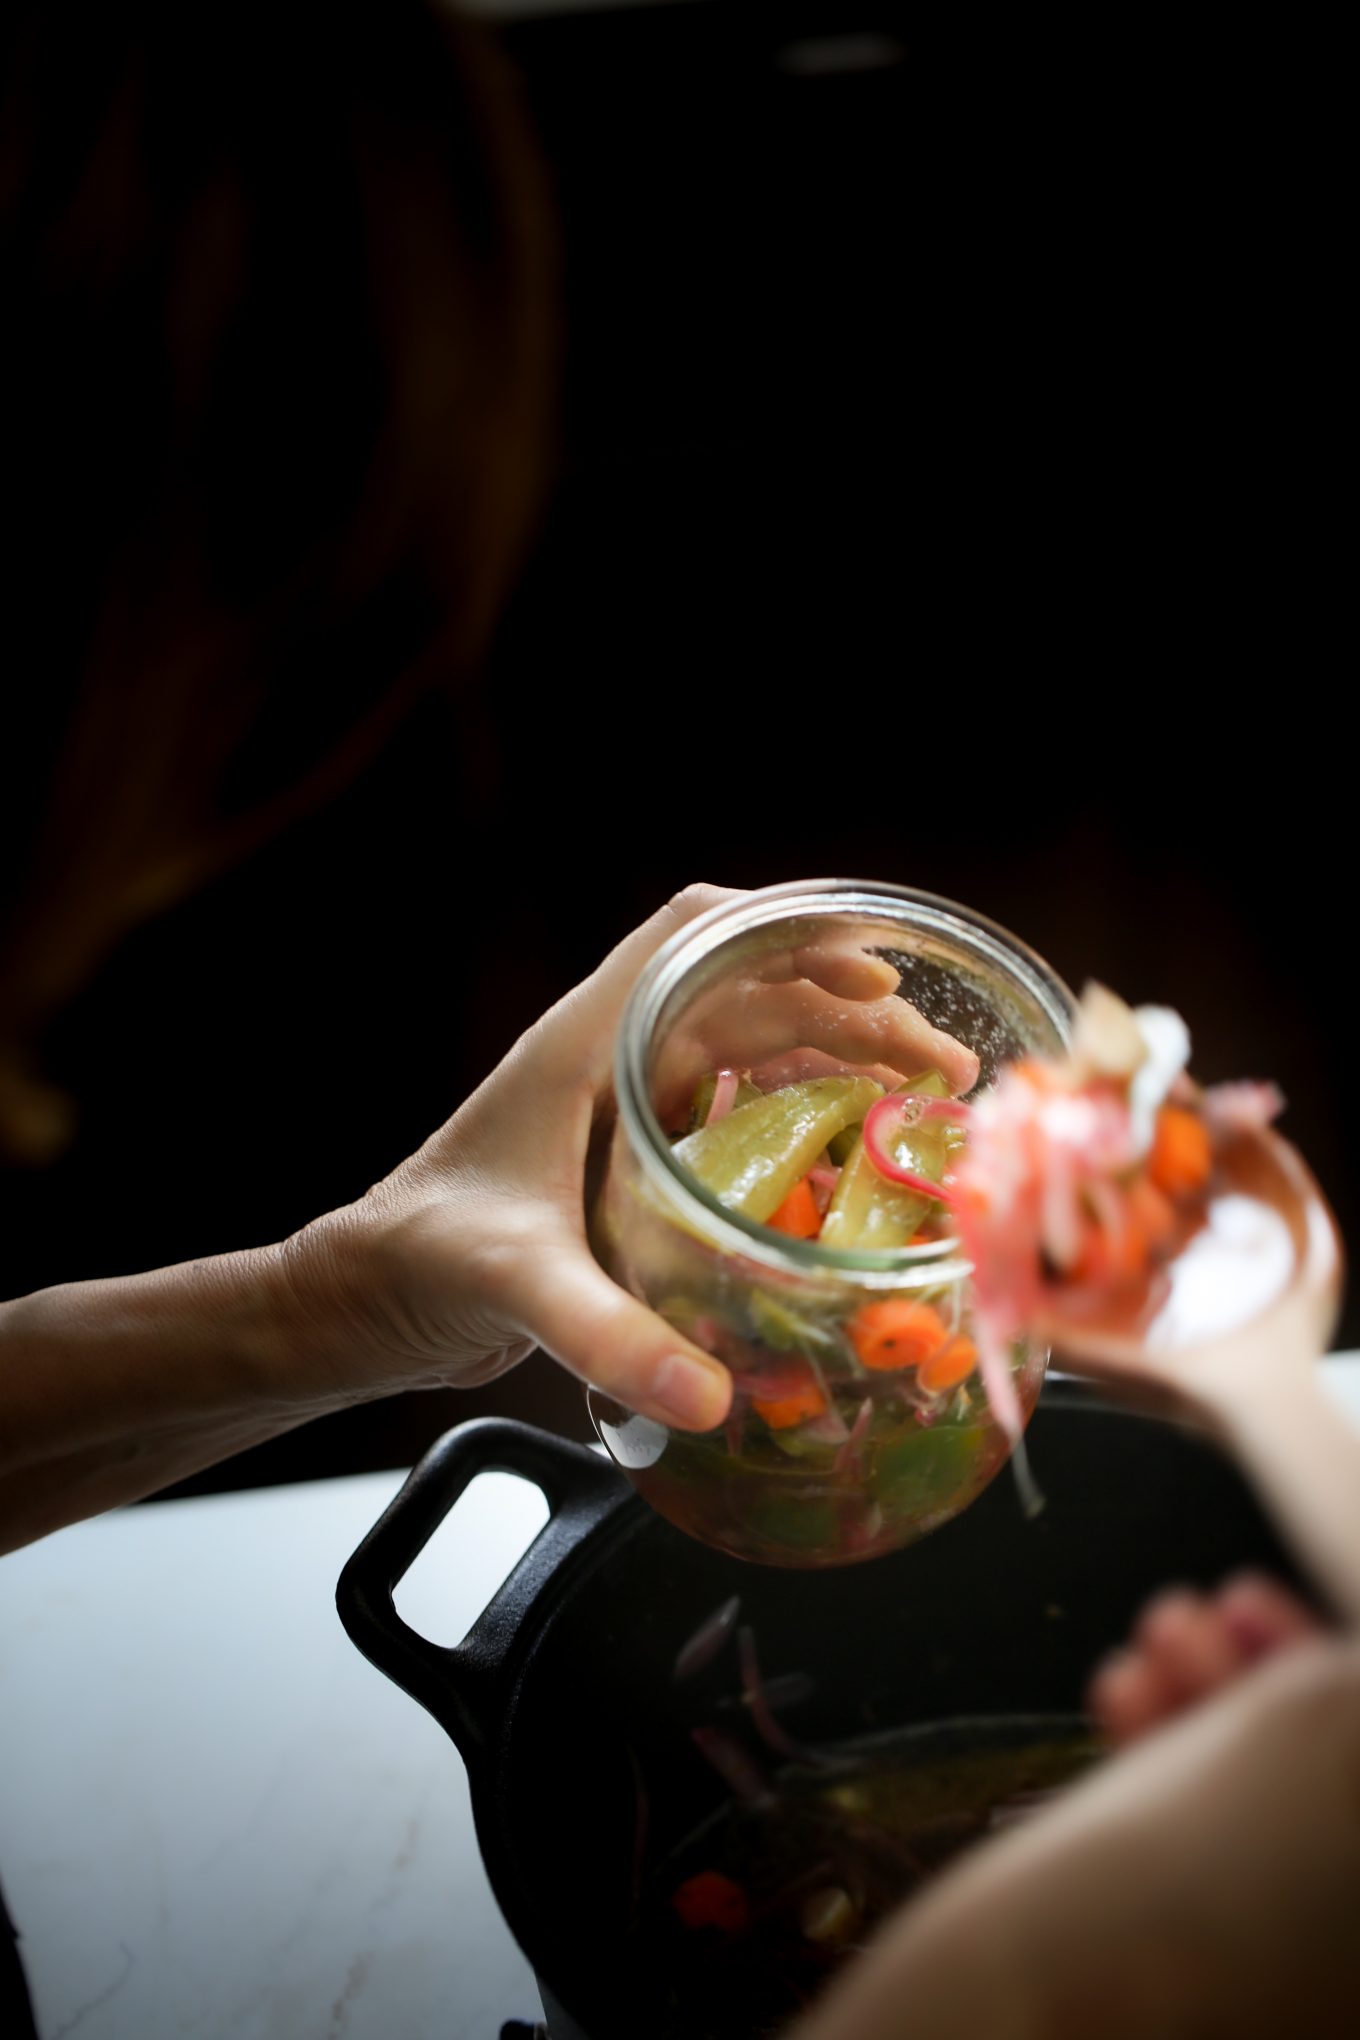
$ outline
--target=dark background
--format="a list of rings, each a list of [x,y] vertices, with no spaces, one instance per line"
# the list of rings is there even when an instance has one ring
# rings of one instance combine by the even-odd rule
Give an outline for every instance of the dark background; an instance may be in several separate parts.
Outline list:
[[[674,889],[696,877],[737,885],[838,874],[918,884],[974,904],[1018,932],[1075,985],[1091,974],[1186,1013],[1201,1076],[1275,1074],[1291,1099],[1286,1127],[1310,1156],[1349,1234],[1360,1220],[1350,1033],[1353,637],[1341,539],[1354,463],[1341,431],[1342,257],[1333,55],[1318,46],[1136,41],[1120,27],[1055,47],[937,47],[906,8],[741,8],[695,2],[510,24],[559,197],[566,259],[567,350],[561,468],[537,549],[476,686],[425,706],[349,794],[130,942],[60,1026],[51,1066],[83,1103],[79,1141],[58,1167],[4,1185],[9,1291],[269,1240],[358,1193],[422,1140],[532,1019]],[[416,1395],[323,1421],[200,1478],[197,1488],[403,1463],[459,1416],[500,1407],[585,1435],[580,1388],[540,1359],[487,1392]],[[1354,1304],[1340,1342],[1360,1343]]]

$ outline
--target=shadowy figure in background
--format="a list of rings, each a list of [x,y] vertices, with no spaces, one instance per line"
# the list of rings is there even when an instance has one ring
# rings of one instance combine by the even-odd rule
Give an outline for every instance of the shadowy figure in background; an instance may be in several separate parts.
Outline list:
[[[0,753],[0,1153],[41,1162],[69,1137],[63,1104],[34,1079],[40,1032],[128,930],[189,892],[345,783],[420,693],[464,676],[477,659],[528,541],[551,456],[556,345],[555,264],[546,188],[509,75],[488,39],[444,8],[405,1],[334,9],[313,0],[246,0],[228,13],[149,0],[55,8],[17,0],[0,21],[0,435],[6,531],[7,731]]]

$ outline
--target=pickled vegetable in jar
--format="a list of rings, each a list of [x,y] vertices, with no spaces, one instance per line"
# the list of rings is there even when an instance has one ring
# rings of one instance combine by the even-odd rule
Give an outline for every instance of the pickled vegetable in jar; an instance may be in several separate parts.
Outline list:
[[[1008,1462],[1039,1391],[1046,1356],[1017,1339],[1003,1359],[1004,1383],[984,1380],[972,1319],[971,1272],[954,1235],[947,1184],[966,1135],[967,1099],[1014,1059],[1062,1051],[1072,1008],[1069,993],[1036,956],[980,916],[924,894],[837,880],[747,895],[690,924],[647,967],[624,1017],[615,1061],[619,1115],[595,1230],[596,1251],[618,1280],[732,1372],[735,1396],[727,1423],[710,1434],[683,1433],[631,1413],[592,1389],[591,1410],[604,1445],[644,1497],[682,1529],[737,1556],[782,1566],[829,1566],[864,1560],[922,1537],[959,1513]]]

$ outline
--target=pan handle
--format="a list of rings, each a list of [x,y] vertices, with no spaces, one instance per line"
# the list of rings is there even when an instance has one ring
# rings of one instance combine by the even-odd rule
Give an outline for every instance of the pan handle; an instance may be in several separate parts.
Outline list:
[[[439,1438],[413,1470],[397,1496],[345,1565],[337,1587],[337,1607],[343,1625],[359,1651],[438,1719],[467,1759],[482,1751],[498,1715],[497,1686],[518,1628],[551,1575],[594,1528],[632,1493],[610,1464],[586,1448],[510,1419],[484,1418],[464,1423]],[[549,1506],[549,1520],[460,1644],[451,1648],[433,1643],[406,1624],[395,1607],[393,1591],[473,1478],[486,1471],[512,1472],[540,1486]]]

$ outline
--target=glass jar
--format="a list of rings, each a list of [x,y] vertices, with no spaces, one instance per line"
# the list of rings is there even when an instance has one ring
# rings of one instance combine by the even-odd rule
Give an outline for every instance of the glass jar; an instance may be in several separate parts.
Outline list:
[[[710,1111],[716,1072],[739,1073],[745,1099],[780,1090],[794,1102],[849,1097],[848,1111],[918,1075],[907,1064],[945,1059],[903,1050],[897,1036],[922,1020],[977,1056],[975,1090],[987,1088],[1006,1061],[1066,1047],[1073,999],[1041,958],[980,914],[935,896],[882,884],[832,880],[775,886],[726,903],[680,930],[643,971],[623,1016],[616,1052],[617,1126],[595,1224],[595,1249],[616,1280],[731,1370],[736,1388],[728,1422],[706,1435],[672,1430],[590,1390],[591,1416],[610,1455],[654,1508],[691,1534],[738,1557],[786,1567],[824,1567],[868,1559],[924,1536],[969,1505],[1011,1454],[975,1371],[951,1381],[951,1365],[915,1366],[874,1328],[906,1324],[908,1357],[916,1326],[935,1325],[966,1361],[971,1301],[970,1267],[935,1205],[936,1235],[891,1248],[838,1247],[772,1230],[687,1169],[676,1144]],[[1009,1358],[1024,1419],[1036,1402],[1048,1354],[1017,1343]]]

